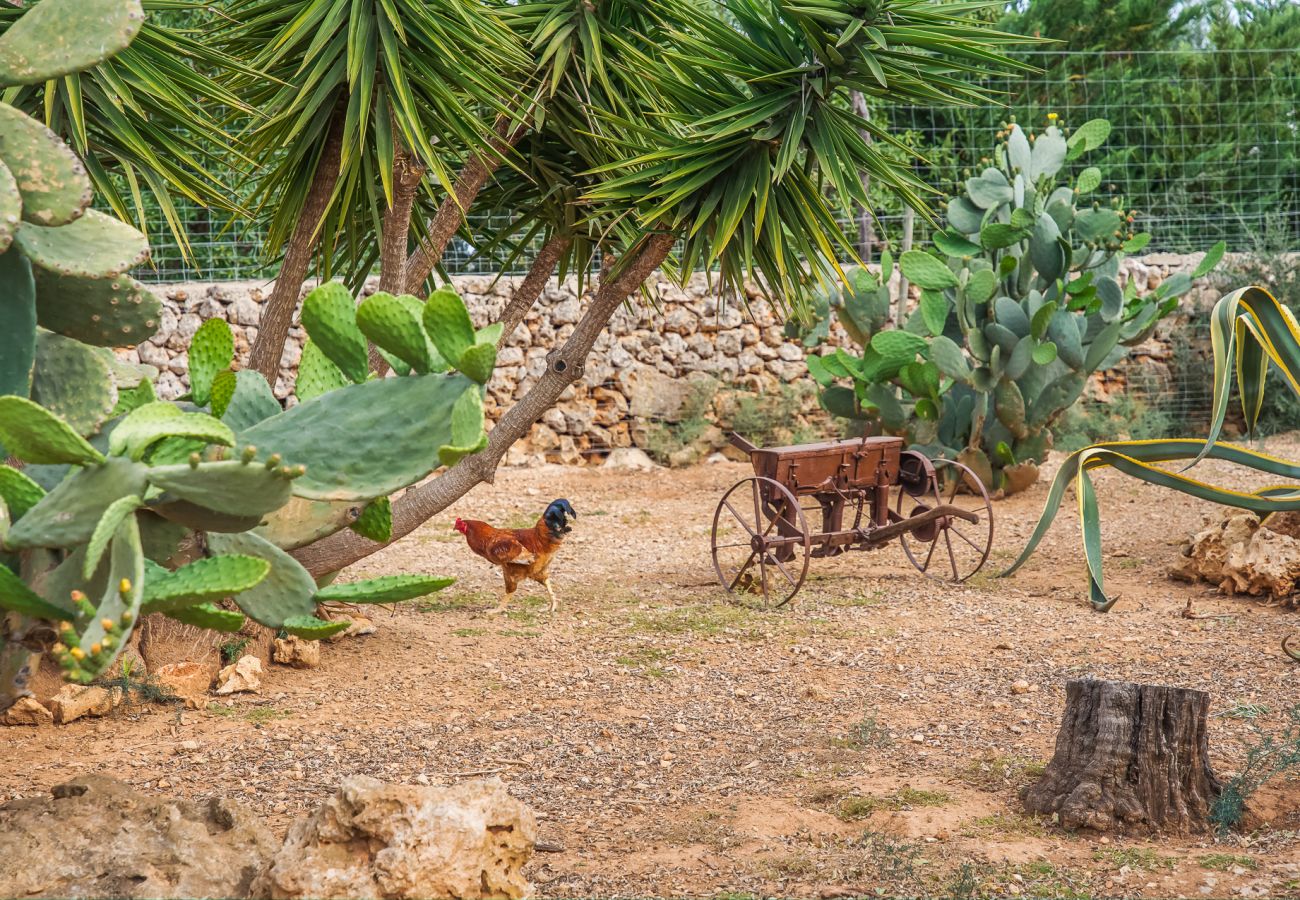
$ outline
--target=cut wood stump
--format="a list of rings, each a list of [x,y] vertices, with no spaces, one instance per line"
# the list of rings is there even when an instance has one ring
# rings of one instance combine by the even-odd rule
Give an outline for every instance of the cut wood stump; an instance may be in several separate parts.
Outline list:
[[[1061,826],[1071,829],[1164,831],[1181,833],[1207,830],[1210,810],[1222,789],[1208,758],[1207,715],[1211,696],[1204,691],[1103,680],[1081,679],[1067,681],[1065,710],[1053,757],[1040,780],[1022,791],[1022,799],[1029,813],[1057,816]]]

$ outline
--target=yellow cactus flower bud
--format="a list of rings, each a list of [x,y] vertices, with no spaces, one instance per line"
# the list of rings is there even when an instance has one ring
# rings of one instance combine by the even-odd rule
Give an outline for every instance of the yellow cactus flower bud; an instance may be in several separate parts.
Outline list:
[[[51,647],[51,651],[56,655],[61,655],[67,651],[67,647],[61,642],[57,642]]]
[[[121,623],[125,626],[129,624],[133,619],[133,614],[128,610],[121,613]]]
[[[73,658],[79,661],[85,658],[85,652],[79,647],[73,647],[69,652]]]
[[[116,627],[116,623],[112,620],[108,618],[103,618],[100,623],[104,630],[111,632]]]
[[[97,655],[102,652],[103,646],[98,642],[91,645],[90,654],[93,656]]]
[[[129,594],[132,590],[132,584],[130,580],[126,578],[122,578],[119,584],[119,593],[124,595]]]
[[[1047,114],[1048,120],[1054,122],[1059,118],[1058,114],[1054,112]]]
[[[86,600],[86,596],[83,592],[73,589],[69,595],[73,602],[79,603]]]
[[[58,624],[58,629],[60,633],[66,633],[72,630],[72,626],[70,622],[63,621]]]

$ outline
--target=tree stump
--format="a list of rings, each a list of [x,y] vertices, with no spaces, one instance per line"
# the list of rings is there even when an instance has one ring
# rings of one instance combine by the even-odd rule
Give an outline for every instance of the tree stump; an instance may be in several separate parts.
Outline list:
[[[1207,830],[1210,810],[1222,789],[1208,759],[1207,716],[1210,698],[1207,692],[1172,687],[1088,679],[1068,680],[1065,710],[1053,757],[1040,780],[1022,791],[1022,800],[1030,813],[1056,814],[1061,825],[1070,829],[1087,828],[1103,831],[1131,829],[1186,833]]]

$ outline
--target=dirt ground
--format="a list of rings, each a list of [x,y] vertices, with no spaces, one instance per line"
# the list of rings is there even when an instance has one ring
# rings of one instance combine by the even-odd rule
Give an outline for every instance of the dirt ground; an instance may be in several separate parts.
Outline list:
[[[539,814],[541,839],[563,849],[538,854],[528,870],[541,896],[835,896],[892,894],[946,896],[1300,896],[1300,781],[1274,780],[1253,798],[1257,827],[1221,842],[1071,834],[1021,814],[1016,794],[1049,759],[1069,677],[1091,675],[1203,688],[1212,692],[1211,755],[1221,776],[1238,768],[1258,728],[1277,734],[1297,696],[1300,668],[1279,651],[1280,637],[1300,625],[1295,612],[1167,580],[1165,570],[1209,506],[1105,472],[1098,479],[1110,587],[1122,600],[1105,616],[1089,610],[1072,503],[1034,560],[1011,580],[990,577],[1015,556],[1039,514],[1047,483],[997,506],[997,544],[988,570],[961,587],[927,581],[911,570],[898,546],[812,563],[809,582],[792,606],[770,614],[732,607],[712,576],[708,532],[717,499],[748,467],[721,463],[648,475],[556,468],[509,470],[406,540],[357,567],[357,577],[404,570],[456,575],[460,582],[430,600],[377,613],[378,633],[327,646],[318,670],[272,670],[262,694],[224,698],[204,713],[138,706],[107,719],[0,732],[0,799],[33,794],[78,773],[97,770],[173,796],[233,795],[264,809],[280,832],[352,772],[424,784],[495,775]],[[456,515],[518,527],[534,518],[555,497],[568,497],[582,516],[552,570],[563,607],[552,618],[539,597],[523,600],[505,617],[486,615],[500,591],[498,571],[471,554],[450,525]],[[1232,481],[1229,467],[1207,462],[1199,474]],[[1300,442],[1291,438],[1269,448],[1296,456]],[[1188,598],[1206,619],[1180,617]]]

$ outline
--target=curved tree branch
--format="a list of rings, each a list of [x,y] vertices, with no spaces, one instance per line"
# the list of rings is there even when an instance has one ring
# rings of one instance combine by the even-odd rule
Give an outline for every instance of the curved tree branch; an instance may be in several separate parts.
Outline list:
[[[554,404],[562,392],[581,377],[591,348],[615,311],[638,288],[666,258],[676,240],[672,234],[655,234],[645,239],[630,262],[613,279],[604,279],[580,322],[563,346],[549,355],[547,371],[521,400],[509,409],[490,432],[487,448],[462,460],[439,477],[411,489],[393,504],[393,541],[403,537],[483,482],[492,483],[497,467],[510,447],[527,433],[544,412]],[[366,557],[386,546],[345,530],[292,553],[314,576],[337,571]]]
[[[557,231],[542,247],[525,277],[520,283],[503,311],[499,320],[504,327],[497,343],[498,351],[503,347],[537,300],[559,263],[573,243],[573,235]]]
[[[401,294],[405,283],[404,272],[406,262],[414,201],[426,168],[406,149],[400,148],[394,151],[393,170],[393,204],[386,210],[382,224],[381,249],[381,266],[379,290]]]

